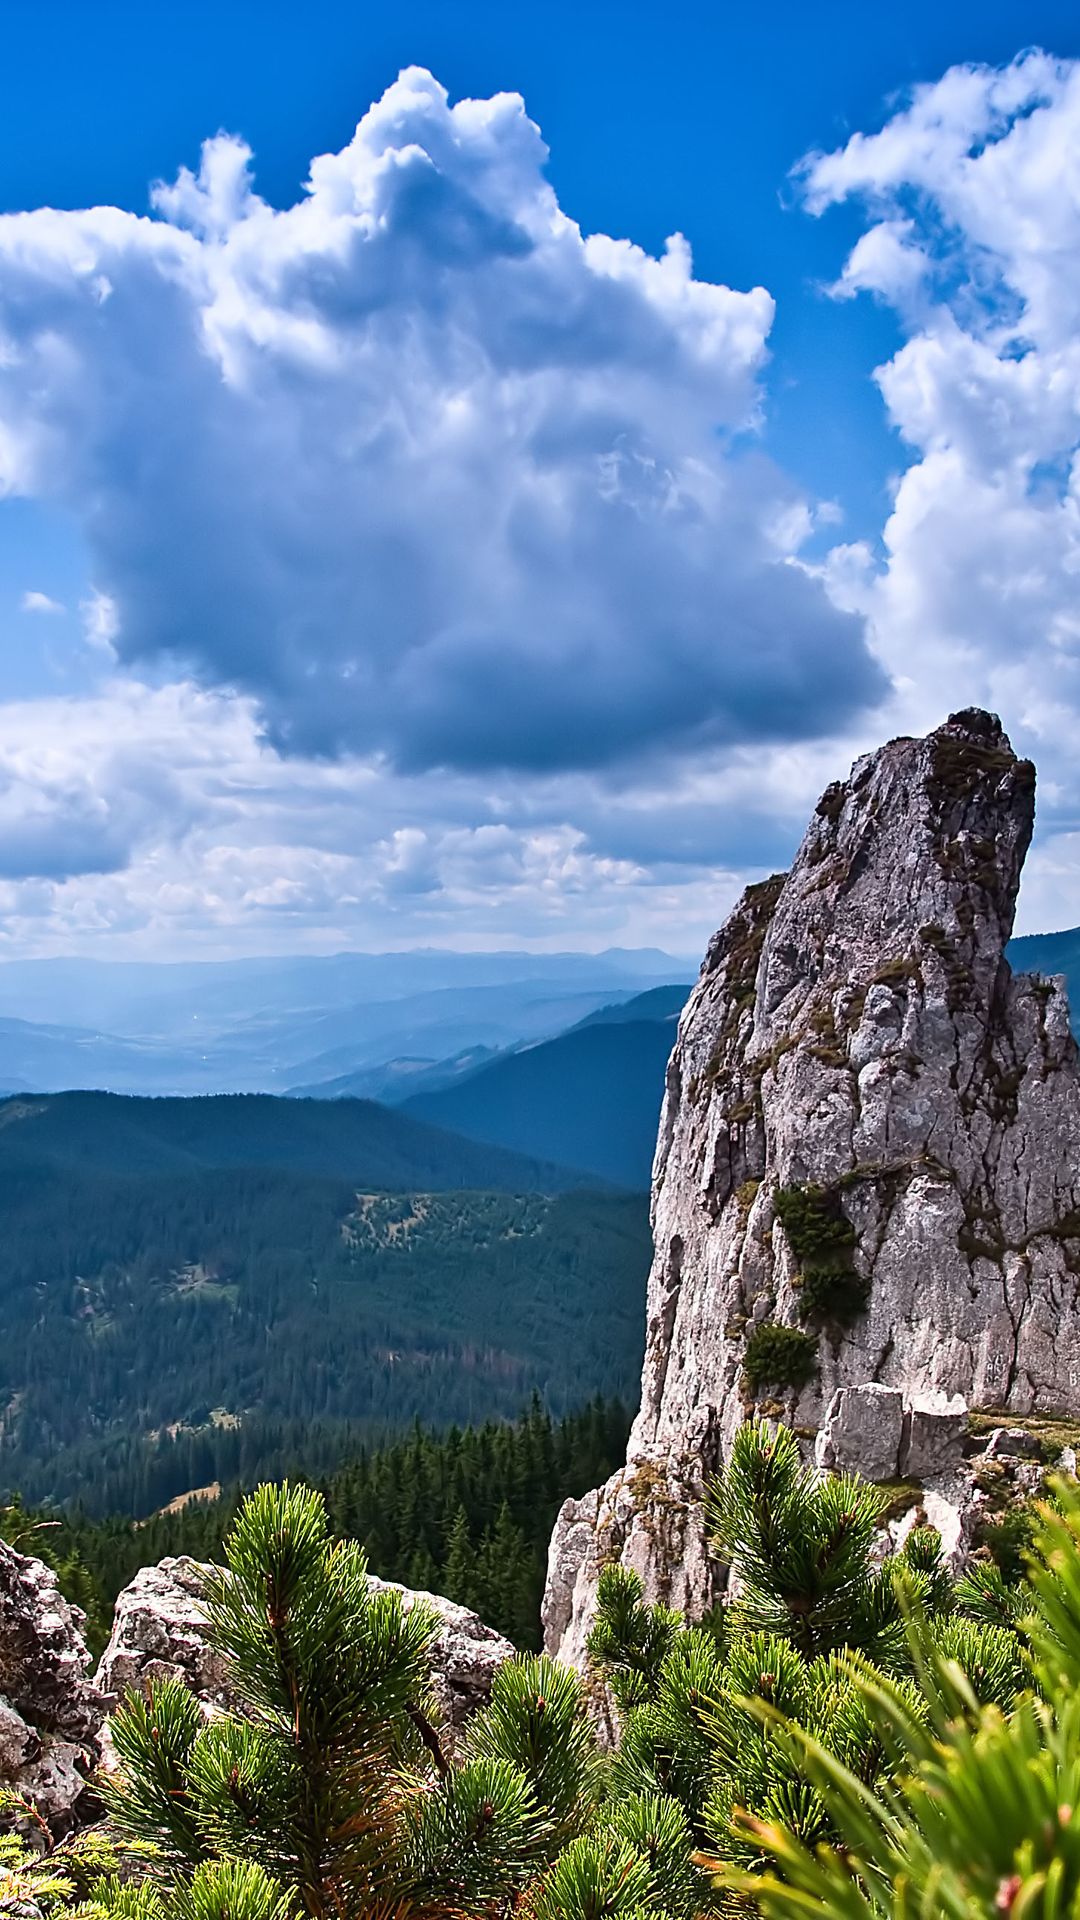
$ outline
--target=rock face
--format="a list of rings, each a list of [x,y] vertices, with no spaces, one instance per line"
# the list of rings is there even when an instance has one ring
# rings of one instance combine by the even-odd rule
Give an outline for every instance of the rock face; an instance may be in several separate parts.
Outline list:
[[[183,1679],[195,1692],[209,1716],[230,1706],[227,1668],[207,1643],[201,1597],[206,1568],[183,1556],[141,1570],[118,1598],[112,1634],[98,1666],[96,1681],[110,1709],[128,1689],[168,1677]],[[372,1590],[393,1589],[402,1595],[405,1612],[421,1600],[438,1616],[439,1628],[432,1649],[432,1683],[446,1729],[459,1729],[476,1710],[487,1702],[495,1671],[516,1652],[512,1645],[467,1609],[440,1596],[417,1592],[368,1576]]]
[[[38,1559],[22,1555],[0,1541],[0,1784],[29,1800],[56,1837],[62,1837],[78,1820],[77,1804],[85,1793],[87,1774],[98,1758],[98,1739],[105,1703],[87,1676],[89,1656],[82,1633],[83,1615],[62,1597],[54,1573]]]
[[[599,1494],[565,1506],[554,1535],[545,1617],[548,1650],[580,1659],[598,1564],[615,1556],[640,1567],[649,1597],[684,1604],[690,1563],[700,1562],[700,1478],[722,1458],[738,1425],[755,1409],[812,1436],[837,1393],[874,1382],[897,1393],[891,1409],[950,1399],[1022,1413],[1080,1409],[1080,1071],[1062,982],[1012,975],[1003,955],[1034,815],[1034,768],[1017,757],[994,716],[969,710],[924,738],[891,741],[823,794],[790,873],[749,888],[709,948],[669,1064],[653,1178],[654,1255],[641,1402],[625,1469]],[[908,1421],[911,1446],[930,1445],[919,1424]],[[710,1604],[708,1591],[696,1594],[691,1613]]]
[[[208,1714],[224,1710],[229,1699],[225,1664],[208,1644],[202,1607],[204,1566],[184,1555],[141,1569],[117,1598],[111,1634],[94,1677],[111,1710],[129,1689],[167,1678],[183,1680],[199,1698]]]

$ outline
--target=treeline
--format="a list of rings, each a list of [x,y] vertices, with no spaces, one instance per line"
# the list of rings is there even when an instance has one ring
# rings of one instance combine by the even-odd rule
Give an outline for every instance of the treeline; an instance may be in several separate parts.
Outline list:
[[[536,1399],[518,1421],[440,1432],[415,1426],[405,1439],[360,1452],[324,1476],[291,1472],[320,1484],[335,1535],[363,1543],[373,1573],[435,1592],[473,1608],[523,1649],[540,1645],[539,1615],[550,1532],[562,1501],[604,1481],[624,1459],[630,1417],[622,1401],[595,1398],[584,1409],[555,1421]],[[107,1635],[115,1597],[141,1567],[181,1553],[202,1560],[220,1560],[223,1541],[243,1496],[240,1482],[213,1500],[194,1500],[178,1512],[158,1514],[142,1523],[118,1517],[95,1521],[78,1511],[61,1515],[30,1513],[17,1502],[0,1514],[0,1535],[57,1566],[64,1591],[87,1611],[92,1642],[99,1649]]]

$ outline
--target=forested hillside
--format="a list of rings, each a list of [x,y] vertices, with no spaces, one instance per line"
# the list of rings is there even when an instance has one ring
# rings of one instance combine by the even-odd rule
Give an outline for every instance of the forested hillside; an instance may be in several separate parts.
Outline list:
[[[345,1100],[330,1108],[323,1102],[254,1094],[167,1098],[126,1096],[95,1092],[71,1092],[41,1096],[18,1096],[0,1103],[0,1181],[29,1171],[69,1171],[78,1175],[187,1174],[200,1170],[273,1168],[340,1179],[367,1190],[460,1189],[551,1192],[590,1183],[588,1175],[465,1140],[367,1100]]]
[[[203,1169],[128,1177],[39,1168],[8,1169],[0,1182],[0,1296],[6,1336],[0,1348],[0,1483],[32,1499],[82,1497],[95,1510],[149,1511],[193,1485],[290,1469],[300,1425],[320,1434],[321,1465],[340,1455],[341,1445],[407,1427],[417,1413],[437,1425],[512,1416],[535,1388],[557,1413],[596,1393],[630,1394],[639,1371],[649,1242],[645,1199],[634,1196],[359,1191],[349,1181],[268,1168]]]
[[[508,1149],[547,1158],[561,1155],[600,1178],[643,1189],[648,1186],[667,1061],[675,1036],[675,1016],[667,1008],[663,1017],[586,1023],[552,1040],[502,1057],[443,1090],[417,1095],[398,1109],[412,1117]]]
[[[556,1423],[537,1402],[519,1420],[439,1433],[416,1426],[408,1436],[382,1448],[357,1450],[333,1473],[313,1469],[319,1439],[297,1434],[290,1472],[322,1486],[334,1532],[363,1543],[374,1573],[468,1604],[522,1647],[538,1645],[540,1604],[550,1529],[562,1500],[606,1479],[623,1457],[630,1416],[621,1402],[596,1400]],[[80,1515],[33,1514],[17,1506],[0,1509],[0,1536],[46,1557],[59,1570],[64,1591],[89,1613],[92,1640],[99,1648],[107,1636],[115,1596],[140,1568],[168,1555],[187,1554],[199,1560],[218,1559],[244,1488],[258,1476],[245,1475],[216,1499],[202,1499],[136,1524],[120,1514],[97,1522]]]

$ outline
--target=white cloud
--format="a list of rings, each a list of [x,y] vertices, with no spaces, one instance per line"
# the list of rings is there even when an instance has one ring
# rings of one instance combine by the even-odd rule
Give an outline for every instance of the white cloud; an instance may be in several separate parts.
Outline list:
[[[37,614],[59,614],[65,611],[63,604],[42,591],[34,590],[27,590],[22,594],[19,604],[19,610],[24,613]]]
[[[116,653],[116,643],[119,633],[119,619],[117,606],[113,597],[94,589],[80,603],[79,611],[82,618],[84,636],[89,646],[113,658]]]
[[[657,259],[625,240],[581,233],[545,181],[542,138],[514,94],[451,105],[431,76],[413,68],[366,114],[345,150],[314,159],[303,200],[277,212],[255,194],[247,146],[224,134],[206,143],[200,167],[155,190],[156,216],[44,210],[0,218],[0,436],[8,487],[67,504],[81,524],[97,585],[87,630],[129,666],[177,669],[255,694],[276,741],[289,753],[382,753],[404,770],[609,767],[657,750],[809,736],[879,697],[885,685],[860,629],[776,544],[811,530],[813,512],[767,460],[725,451],[732,437],[756,430],[773,301],[762,287],[743,292],[695,279],[688,244],[676,235]]]
[[[1032,52],[1003,69],[961,66],[923,88],[874,135],[857,134],[837,153],[812,155],[800,171],[811,211],[854,199],[871,223],[845,263],[837,291],[868,292],[896,309],[907,339],[877,377],[890,419],[912,451],[883,533],[884,565],[876,569],[868,549],[839,548],[825,566],[836,602],[868,616],[880,655],[894,677],[908,725],[938,718],[944,705],[997,705],[1019,742],[1039,760],[1044,832],[1069,787],[1075,791],[1075,742],[1080,716],[1080,64]],[[1074,887],[1053,916],[1059,923],[1080,910]]]
[[[67,500],[82,521],[97,588],[80,609],[103,681],[100,695],[0,706],[0,944],[158,952],[410,944],[700,946],[748,874],[784,863],[822,786],[888,732],[921,728],[975,699],[995,707],[1040,768],[1040,827],[1021,906],[1025,928],[1080,921],[1075,755],[1080,705],[1080,67],[1033,53],[1006,69],[958,68],[836,154],[813,156],[801,173],[812,210],[852,199],[865,220],[832,291],[882,301],[897,313],[904,344],[876,378],[905,450],[882,539],[823,545],[838,508],[802,499],[764,458],[726,450],[758,421],[771,301],[694,281],[684,242],[655,261],[627,243],[579,234],[543,181],[540,139],[513,98],[450,107],[427,76],[410,74],[366,117],[346,151],[316,160],[304,202],[279,214],[254,195],[247,149],[222,139],[158,198],[159,216],[34,214],[0,222],[0,483]],[[861,621],[885,670],[867,675]]]

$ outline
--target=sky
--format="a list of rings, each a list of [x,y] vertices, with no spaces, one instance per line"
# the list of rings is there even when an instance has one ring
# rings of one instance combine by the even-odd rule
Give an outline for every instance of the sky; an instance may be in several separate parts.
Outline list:
[[[952,707],[990,705],[1039,768],[1039,817],[1019,909],[1024,932],[1080,923],[1080,606],[1080,19],[1073,4],[699,6],[552,0],[542,5],[138,4],[4,0],[0,117],[0,953],[163,957],[408,946],[699,949],[746,882],[788,862],[819,791],[882,738],[935,726]]]

